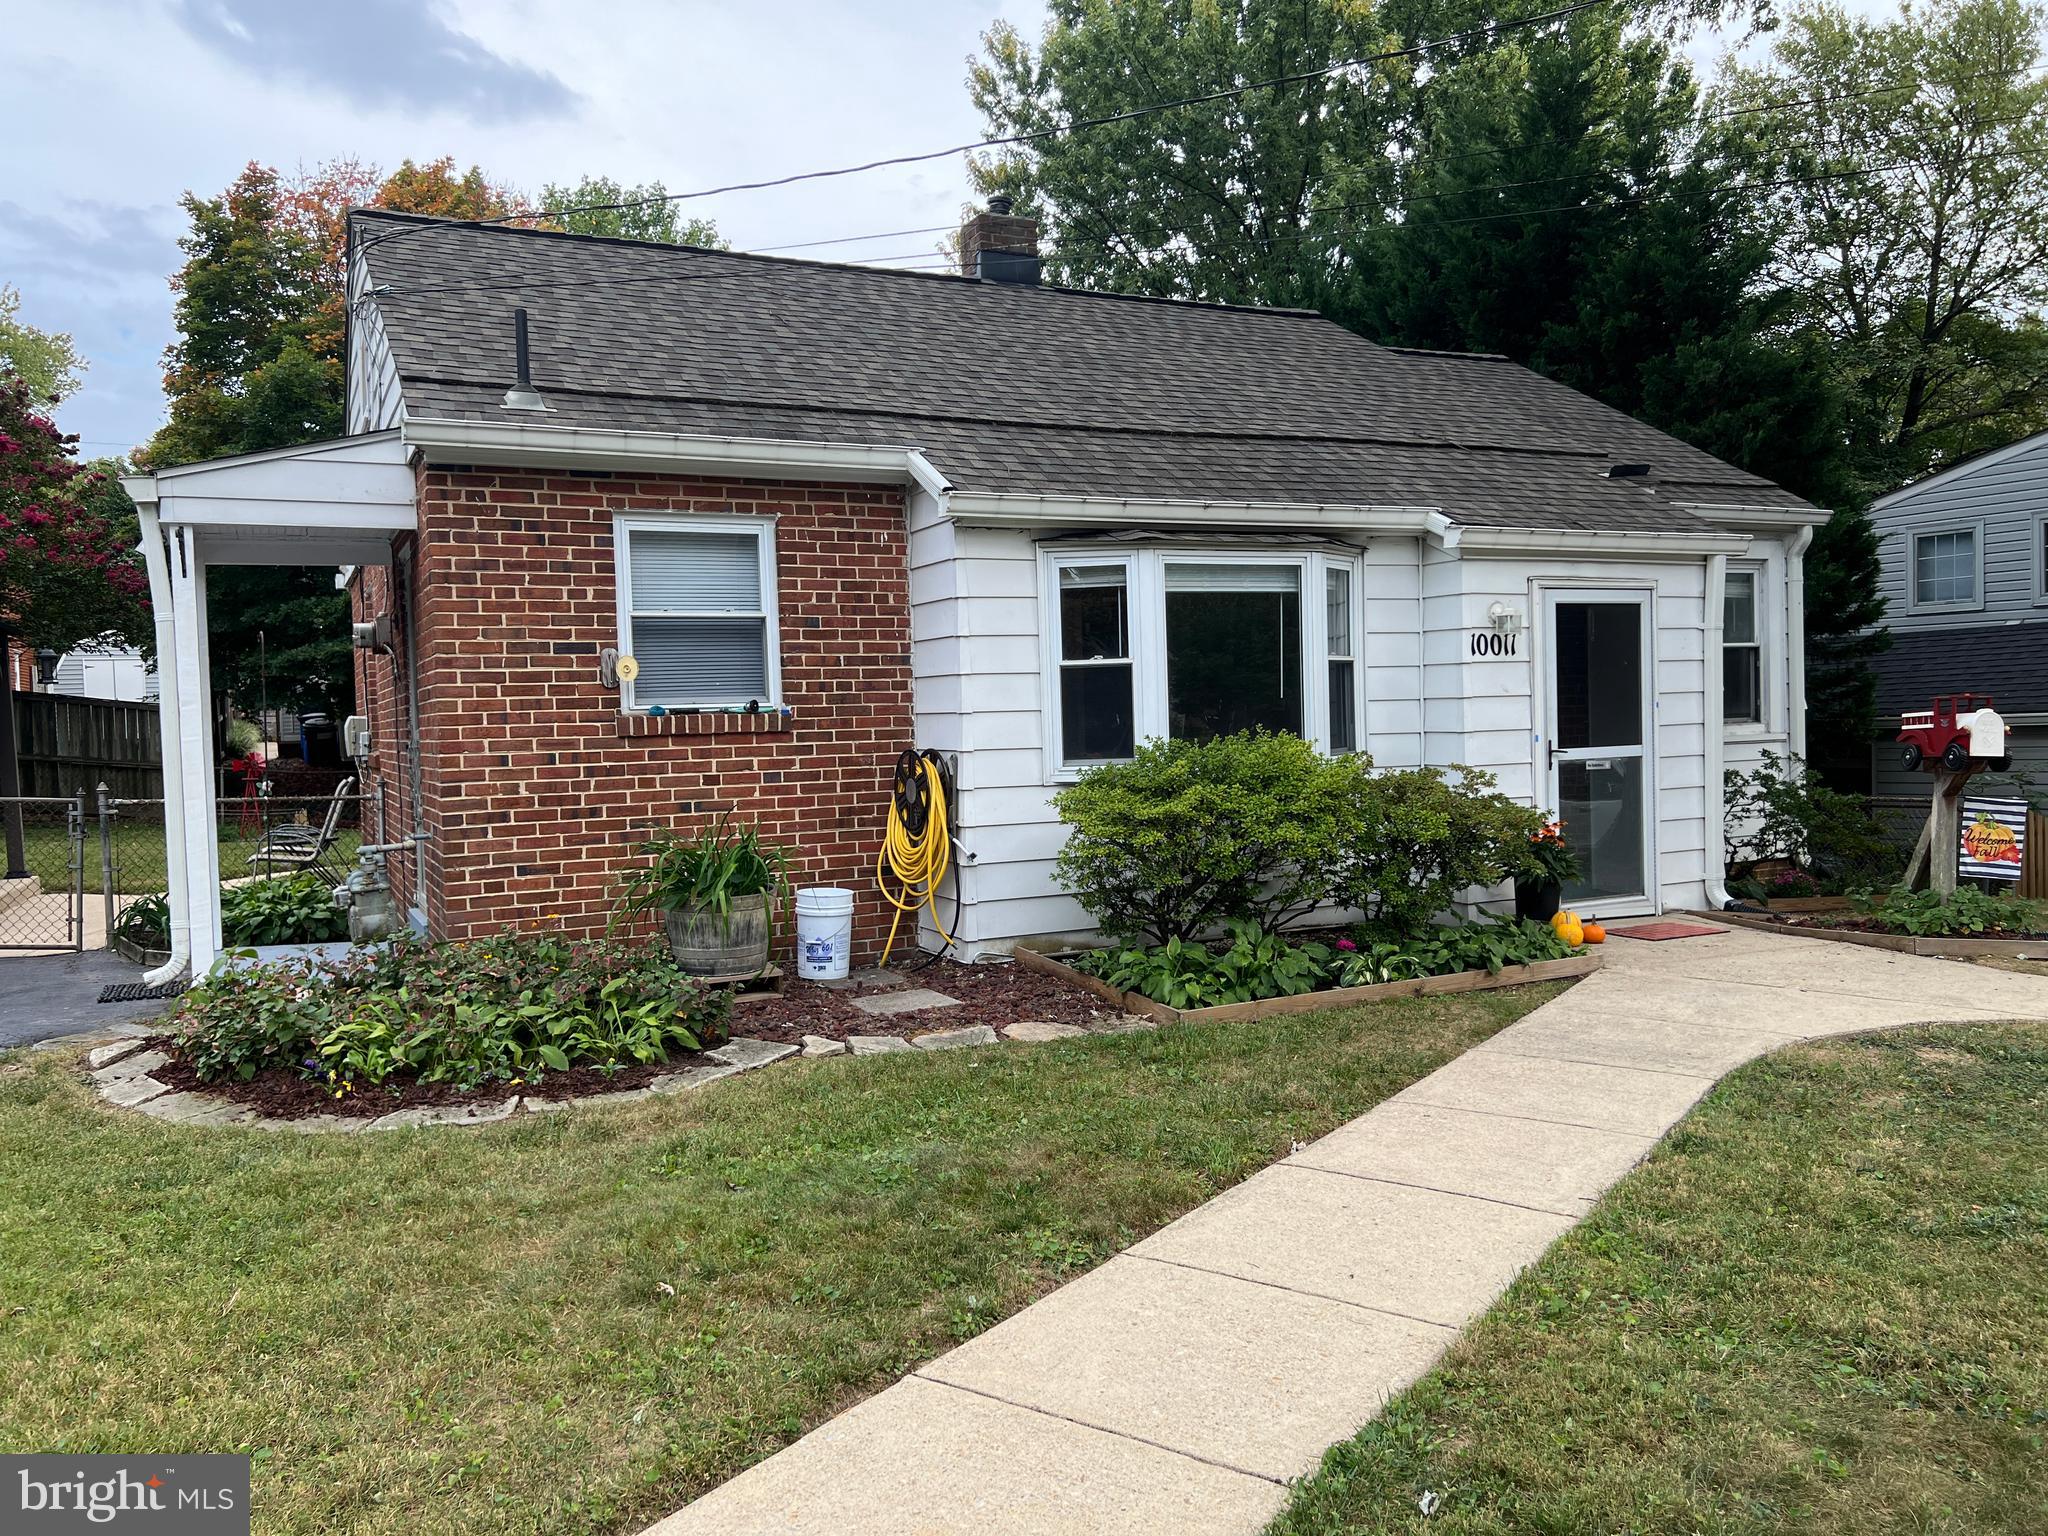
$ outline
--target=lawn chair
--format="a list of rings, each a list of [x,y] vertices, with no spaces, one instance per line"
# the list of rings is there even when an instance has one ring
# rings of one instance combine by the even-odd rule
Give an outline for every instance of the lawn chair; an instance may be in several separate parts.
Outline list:
[[[247,862],[251,870],[260,867],[266,877],[282,870],[315,872],[330,885],[337,885],[345,874],[339,858],[334,856],[344,807],[357,783],[353,777],[342,780],[334,791],[319,825],[297,824],[275,826],[263,834]]]

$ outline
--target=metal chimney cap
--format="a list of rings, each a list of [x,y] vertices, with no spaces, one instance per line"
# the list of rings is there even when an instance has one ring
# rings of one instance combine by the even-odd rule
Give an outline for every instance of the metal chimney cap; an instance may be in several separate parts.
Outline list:
[[[1010,215],[1013,211],[1014,199],[1008,194],[999,193],[991,195],[987,200],[986,207],[988,213],[996,215]]]

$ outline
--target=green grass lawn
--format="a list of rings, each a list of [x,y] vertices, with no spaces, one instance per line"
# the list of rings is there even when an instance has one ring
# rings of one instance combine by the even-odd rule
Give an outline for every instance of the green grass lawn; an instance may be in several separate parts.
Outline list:
[[[162,826],[117,821],[114,830],[117,895],[144,895],[163,892],[167,885],[164,837]],[[62,826],[32,826],[24,829],[24,850],[29,870],[43,879],[45,890],[64,890],[70,858],[67,834]],[[218,828],[221,876],[226,881],[264,872],[247,864],[261,836],[256,832],[242,833],[233,821]],[[89,895],[103,892],[101,852],[97,822],[89,819],[85,847],[84,889]],[[327,861],[345,870],[352,861],[359,836],[354,829],[343,829]]]
[[[187,1131],[95,1106],[68,1068],[42,1055],[0,1065],[0,1444],[10,1451],[252,1450],[258,1532],[630,1532],[923,1361],[1411,1082],[1556,993],[1553,986],[1404,1002],[1262,1023],[1194,1026],[1033,1046],[788,1064],[691,1095],[484,1128],[336,1137],[242,1130]]]
[[[1273,1536],[1519,1533],[1745,1536],[1749,1533],[2043,1533],[2048,1521],[2048,1025],[1925,1029],[1784,1051],[1735,1075],[1582,1225],[1527,1274],[1451,1355],[1301,1486]]]

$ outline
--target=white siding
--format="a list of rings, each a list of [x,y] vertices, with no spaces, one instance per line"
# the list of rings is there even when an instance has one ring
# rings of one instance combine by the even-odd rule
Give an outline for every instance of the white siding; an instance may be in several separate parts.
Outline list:
[[[348,382],[348,407],[345,431],[350,434],[379,431],[402,424],[403,408],[398,371],[388,343],[379,312],[374,304],[363,305],[351,320],[346,375]]]
[[[1707,730],[1720,730],[1719,700],[1705,697],[1705,563],[1461,556],[1419,539],[1387,538],[1367,545],[1363,586],[1366,745],[1381,766],[1466,763],[1495,773],[1503,791],[1532,804],[1549,794],[1541,718],[1541,590],[1549,585],[1622,583],[1654,592],[1656,899],[1667,908],[1702,906],[1714,853],[1707,844],[1718,787],[1707,783]],[[1054,882],[1054,862],[1066,835],[1051,808],[1036,536],[1027,530],[960,526],[942,518],[936,502],[919,493],[911,504],[912,649],[918,741],[956,756],[962,904],[959,937],[965,954],[1004,953],[1018,937],[1090,934],[1089,917]],[[1790,688],[1782,546],[1761,538],[1747,563],[1759,568],[1767,682],[1766,720],[1726,739],[1727,765],[1748,767],[1766,747],[1784,749]],[[1467,637],[1490,626],[1489,610],[1498,602],[1519,611],[1524,621],[1514,658],[1473,659]]]

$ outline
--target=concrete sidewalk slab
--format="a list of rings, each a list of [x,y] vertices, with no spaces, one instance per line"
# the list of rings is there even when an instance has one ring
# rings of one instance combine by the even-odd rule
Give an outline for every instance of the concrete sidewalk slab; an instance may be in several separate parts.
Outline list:
[[[1573,1217],[1299,1165],[1281,1164],[1266,1170],[1131,1248],[1133,1256],[1180,1264],[1454,1328],[1487,1306],[1526,1264],[1573,1224]]]
[[[1789,1041],[1941,1019],[2048,1018],[2048,980],[1846,945],[1734,929],[1715,939],[1608,945],[1605,968],[1439,1071],[790,1446],[652,1529],[661,1536],[1053,1536],[1171,1531],[1178,1536],[1252,1536],[1283,1506],[1285,1477],[1312,1467],[1321,1446],[1344,1439],[1582,1214],[1673,1126],[1728,1066]]]
[[[1390,1101],[1291,1156],[1286,1163],[1379,1178],[1387,1181],[1531,1207],[1577,1218],[1609,1185],[1636,1165],[1656,1143],[1648,1136],[1439,1107]]]
[[[1456,1336],[1452,1329],[1138,1257],[1120,1256],[922,1369],[920,1375],[1265,1478],[1284,1480],[1310,1472],[1329,1445],[1372,1416],[1388,1396],[1418,1379]]]
[[[1601,1011],[1597,1004],[1526,1022],[1503,1041],[1499,1037],[1479,1047],[1474,1054],[1500,1052],[1716,1078],[1757,1055],[1793,1041],[1795,1037],[1779,1032],[1676,1021],[1656,1013],[1640,1014]]]
[[[1471,1051],[1395,1096],[1391,1102],[1428,1105],[1571,1124],[1652,1137],[1661,1135],[1712,1085],[1709,1077],[1583,1063],[1516,1054],[1506,1031],[1487,1052]]]
[[[1263,1526],[1285,1502],[1284,1485],[1217,1466],[1132,1439],[912,1376],[826,1423],[792,1446],[650,1528],[648,1536],[1083,1536],[1157,1536],[1161,1533],[1253,1532]]]

